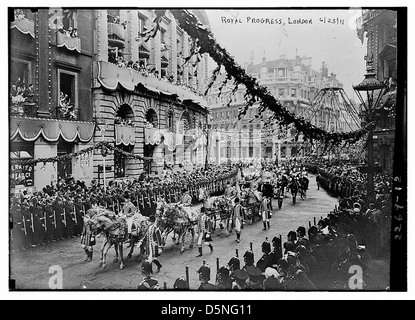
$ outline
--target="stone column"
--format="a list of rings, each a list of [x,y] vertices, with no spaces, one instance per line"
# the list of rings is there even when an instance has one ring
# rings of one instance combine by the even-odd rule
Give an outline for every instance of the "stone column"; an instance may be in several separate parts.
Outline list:
[[[108,33],[107,14],[107,10],[98,10],[97,14],[96,27],[96,33],[97,41],[95,42],[96,46],[95,51],[97,54],[97,61],[103,61],[108,62]]]
[[[128,36],[127,38],[129,42],[129,53],[131,53],[131,60],[135,62],[139,60],[139,43],[136,39],[138,36],[138,31],[139,33],[138,26],[138,15],[136,10],[130,10],[129,13],[128,17],[129,21],[127,28],[127,32]]]

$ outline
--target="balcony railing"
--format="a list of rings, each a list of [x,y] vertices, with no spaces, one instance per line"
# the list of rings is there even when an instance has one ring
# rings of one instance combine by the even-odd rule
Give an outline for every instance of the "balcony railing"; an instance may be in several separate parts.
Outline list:
[[[34,32],[34,21],[29,20],[25,18],[20,18],[22,19],[16,20],[11,22],[10,27],[11,29],[15,28],[24,34],[28,34],[33,38],[35,37]]]
[[[125,40],[125,30],[123,25],[122,24],[112,23],[108,22],[108,36],[112,36],[114,35],[120,40]],[[111,40],[113,40],[112,38]]]
[[[11,105],[10,114],[14,116],[24,116],[35,117],[37,114],[37,106],[35,103],[29,102],[21,102],[23,103],[13,104]]]
[[[81,39],[77,37],[74,37],[67,34],[61,32],[57,32],[57,46],[60,47],[65,47],[69,50],[75,50],[81,53]]]

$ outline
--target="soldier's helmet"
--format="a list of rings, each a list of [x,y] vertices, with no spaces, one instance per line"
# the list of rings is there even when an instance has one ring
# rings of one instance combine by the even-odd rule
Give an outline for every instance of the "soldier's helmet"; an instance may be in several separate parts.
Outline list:
[[[261,249],[262,247],[262,252],[266,254],[269,254],[271,251],[271,246],[269,241],[264,241],[262,244]]]
[[[202,279],[208,281],[210,280],[210,268],[208,266],[204,265],[202,266],[201,266],[197,272],[199,275],[199,279],[202,280]]]
[[[243,257],[244,257],[244,262],[249,265],[252,265],[254,262],[254,256],[253,252],[249,251],[246,251]]]

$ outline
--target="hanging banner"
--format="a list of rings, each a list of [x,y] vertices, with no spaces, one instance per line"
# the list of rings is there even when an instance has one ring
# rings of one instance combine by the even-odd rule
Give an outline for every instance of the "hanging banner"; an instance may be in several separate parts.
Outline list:
[[[11,187],[15,187],[17,185],[23,185],[26,187],[33,186],[34,176],[34,165],[32,164],[15,164],[11,165],[10,183]]]

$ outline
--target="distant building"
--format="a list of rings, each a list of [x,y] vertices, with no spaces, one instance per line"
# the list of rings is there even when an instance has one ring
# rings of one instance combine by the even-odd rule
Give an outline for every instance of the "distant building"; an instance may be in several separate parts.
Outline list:
[[[221,78],[211,89],[207,98],[211,114],[210,121],[214,137],[220,142],[211,144],[211,155],[216,155],[219,147],[221,160],[229,159],[278,158],[299,157],[313,152],[311,145],[303,143],[302,139],[294,127],[282,132],[277,124],[265,127],[263,121],[255,117],[257,113],[257,106],[253,106],[242,119],[238,120],[239,108],[245,104],[244,98],[245,88],[240,87],[236,93],[232,93],[232,86],[228,86],[222,89],[222,94],[218,97]],[[264,57],[261,64],[253,64],[252,60],[245,67],[247,73],[255,77],[262,86],[267,87],[271,94],[287,108],[298,116],[303,116],[317,126],[329,131],[349,131],[350,116],[344,111],[344,106],[340,107],[342,117],[332,106],[332,101],[327,97],[323,97],[316,113],[312,114],[313,108],[311,103],[319,94],[321,89],[342,88],[343,86],[333,73],[329,74],[327,65],[323,62],[320,72],[311,69],[312,57],[298,57],[294,59],[288,59],[283,56],[276,60],[268,61]],[[265,119],[270,115],[270,111],[266,111]]]

